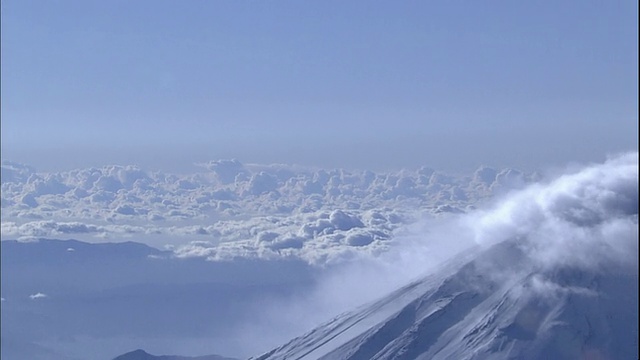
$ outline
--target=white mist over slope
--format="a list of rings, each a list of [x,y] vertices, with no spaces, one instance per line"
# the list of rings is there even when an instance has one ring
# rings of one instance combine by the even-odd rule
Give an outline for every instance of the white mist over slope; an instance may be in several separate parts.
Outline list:
[[[328,278],[314,294],[299,304],[278,309],[283,313],[307,320],[331,308],[344,310],[350,299],[354,303],[398,286],[421,274],[432,274],[372,304],[342,315],[306,334],[264,355],[260,359],[314,359],[324,356],[328,359],[502,358],[517,357],[574,358],[578,356],[599,356],[603,358],[637,357],[638,200],[638,152],[613,157],[606,162],[563,175],[550,182],[535,184],[506,196],[487,209],[417,224],[405,235],[395,239],[396,247],[372,264],[355,264]],[[570,345],[557,344],[558,337]]]

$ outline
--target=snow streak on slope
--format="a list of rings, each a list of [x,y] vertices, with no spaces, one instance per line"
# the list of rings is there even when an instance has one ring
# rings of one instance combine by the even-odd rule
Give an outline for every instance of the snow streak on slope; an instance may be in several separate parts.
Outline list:
[[[467,215],[450,224],[449,235],[460,234],[459,241],[473,239],[475,244],[465,252],[446,261],[429,275],[367,306],[340,316],[304,335],[259,357],[260,360],[289,359],[519,359],[620,359],[638,358],[638,153],[625,155],[562,177],[546,185],[536,185],[510,196],[491,210]],[[425,238],[444,236],[448,233],[441,229]]]

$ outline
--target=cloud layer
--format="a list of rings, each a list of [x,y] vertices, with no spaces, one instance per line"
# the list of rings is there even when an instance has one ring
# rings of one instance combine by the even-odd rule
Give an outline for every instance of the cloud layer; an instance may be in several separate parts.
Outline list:
[[[212,260],[231,259],[238,257],[300,257],[312,263],[321,263],[350,258],[362,253],[374,254],[387,249],[392,233],[403,224],[412,222],[426,214],[461,213],[493,195],[535,180],[538,176],[511,169],[499,170],[483,167],[470,176],[455,177],[426,168],[389,173],[362,171],[311,169],[285,165],[245,165],[236,160],[219,160],[201,164],[202,172],[186,175],[147,171],[135,166],[109,166],[54,173],[40,173],[30,167],[8,161],[2,162],[2,235],[6,238],[75,238],[89,240],[133,238],[156,246],[171,243],[179,257],[203,256]]]

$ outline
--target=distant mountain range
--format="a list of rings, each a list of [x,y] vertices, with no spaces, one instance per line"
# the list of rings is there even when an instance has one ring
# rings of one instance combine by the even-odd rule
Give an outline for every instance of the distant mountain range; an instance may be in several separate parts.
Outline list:
[[[210,355],[190,357],[186,356],[170,355],[158,355],[160,356],[151,355],[143,350],[139,349],[119,356],[112,360],[236,360],[238,359],[225,357],[217,355]]]

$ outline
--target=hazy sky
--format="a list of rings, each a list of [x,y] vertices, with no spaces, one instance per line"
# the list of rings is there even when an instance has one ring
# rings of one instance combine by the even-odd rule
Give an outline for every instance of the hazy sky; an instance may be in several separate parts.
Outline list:
[[[271,162],[380,169],[426,165],[442,169],[471,168],[481,164],[530,168],[574,161],[601,161],[607,153],[638,148],[638,5],[636,1],[402,1],[48,1],[2,1],[2,157],[48,169],[119,163],[169,169],[204,160],[235,157],[244,162]]]

